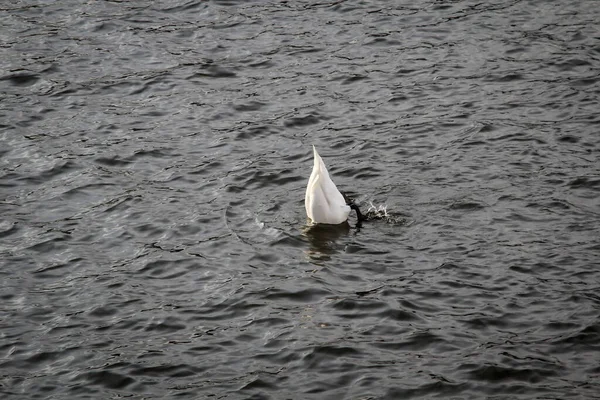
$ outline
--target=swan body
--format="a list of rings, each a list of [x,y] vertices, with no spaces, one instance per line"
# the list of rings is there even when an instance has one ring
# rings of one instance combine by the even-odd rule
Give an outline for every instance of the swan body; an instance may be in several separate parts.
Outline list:
[[[322,224],[340,224],[346,221],[350,212],[351,208],[346,202],[344,197],[337,188],[335,184],[331,179],[324,163],[313,144],[314,159],[314,163],[311,175],[308,184],[305,199],[305,205],[307,216],[311,219],[313,223]]]

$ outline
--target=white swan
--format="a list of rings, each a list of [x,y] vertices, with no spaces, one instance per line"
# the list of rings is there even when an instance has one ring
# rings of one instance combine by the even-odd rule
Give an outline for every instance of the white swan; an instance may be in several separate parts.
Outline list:
[[[311,219],[313,223],[326,224],[340,224],[346,221],[350,212],[351,208],[347,203],[344,197],[337,188],[335,184],[331,179],[324,163],[313,144],[314,158],[314,166],[308,184],[305,197],[305,205],[307,216]]]

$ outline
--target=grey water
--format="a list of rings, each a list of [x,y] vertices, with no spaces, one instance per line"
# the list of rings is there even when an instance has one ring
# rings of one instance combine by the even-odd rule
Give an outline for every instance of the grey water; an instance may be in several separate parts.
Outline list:
[[[354,0],[294,1],[40,1],[18,0],[0,4],[0,399],[595,399],[600,398],[600,11],[597,1],[362,1]],[[304,192],[312,166],[312,144],[316,145],[337,185],[364,208],[385,206],[390,217],[335,227],[308,227],[304,207]]]

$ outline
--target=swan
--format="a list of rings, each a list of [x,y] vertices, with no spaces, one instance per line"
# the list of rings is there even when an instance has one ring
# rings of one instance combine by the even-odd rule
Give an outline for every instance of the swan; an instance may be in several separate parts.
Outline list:
[[[356,210],[359,221],[364,219],[357,206],[346,198],[337,188],[335,184],[331,179],[324,163],[313,144],[314,163],[307,187],[305,198],[305,207],[307,215],[313,223],[320,224],[340,224],[346,222],[351,209]]]

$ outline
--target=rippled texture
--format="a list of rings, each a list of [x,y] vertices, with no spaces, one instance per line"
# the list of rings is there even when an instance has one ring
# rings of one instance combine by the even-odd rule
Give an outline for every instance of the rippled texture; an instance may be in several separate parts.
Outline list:
[[[600,169],[598,164],[600,108],[600,9],[596,1],[439,1],[407,2],[367,1],[198,1],[59,1],[51,2],[13,1],[0,5],[0,217],[0,392],[3,399],[167,398],[344,399],[454,398],[567,399],[597,398],[600,388]],[[385,204],[394,218],[335,228],[307,229],[302,198],[312,165],[311,145],[316,144],[339,188],[352,194],[360,205]]]

